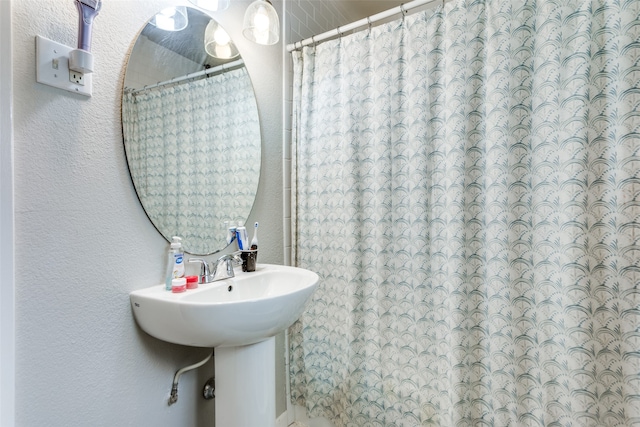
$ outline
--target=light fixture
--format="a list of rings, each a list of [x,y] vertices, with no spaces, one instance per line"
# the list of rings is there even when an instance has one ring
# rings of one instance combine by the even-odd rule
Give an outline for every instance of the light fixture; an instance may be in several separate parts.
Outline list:
[[[247,39],[259,44],[266,45],[273,45],[279,41],[279,19],[276,11],[268,0],[257,0],[251,3],[245,12],[243,26],[243,34]]]
[[[222,11],[227,9],[231,0],[191,0],[189,1],[200,8],[211,11]]]
[[[163,9],[148,22],[160,29],[167,31],[180,31],[186,28],[188,24],[187,8],[184,6],[177,6]]]
[[[211,19],[205,29],[204,42],[205,50],[210,56],[221,59],[228,59],[233,58],[239,55],[239,52],[228,34],[215,20]]]

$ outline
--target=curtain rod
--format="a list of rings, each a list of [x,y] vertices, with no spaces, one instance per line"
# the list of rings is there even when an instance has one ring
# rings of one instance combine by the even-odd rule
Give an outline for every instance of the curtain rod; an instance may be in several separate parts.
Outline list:
[[[132,95],[146,90],[155,88],[174,83],[177,83],[186,80],[203,76],[214,73],[218,71],[222,71],[244,65],[243,58],[223,64],[199,71],[193,73],[189,73],[183,76],[174,78],[151,85],[146,85],[140,89],[129,90]]]
[[[368,17],[334,29],[295,43],[287,45],[287,51],[289,52],[300,49],[305,46],[311,45],[356,29],[360,27],[369,26],[376,22],[401,13],[404,15],[411,9],[415,8],[439,1],[444,4],[445,0],[415,0]]]

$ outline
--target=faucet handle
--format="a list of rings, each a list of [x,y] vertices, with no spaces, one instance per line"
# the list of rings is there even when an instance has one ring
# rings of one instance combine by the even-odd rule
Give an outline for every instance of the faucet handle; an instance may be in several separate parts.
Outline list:
[[[233,268],[234,264],[235,256],[234,254],[226,254],[217,259],[216,263],[216,267],[221,263],[225,263],[226,267],[227,277],[235,277],[235,274]]]
[[[227,275],[230,277],[235,277],[236,274],[235,273],[233,270],[233,266],[238,264],[235,263],[236,259],[235,255],[231,254],[227,260]]]
[[[234,262],[233,264],[234,258],[235,257],[231,256],[226,260],[226,268],[228,277],[235,277],[234,268]]]
[[[233,256],[232,261],[235,266],[237,266],[242,265],[243,261],[241,255],[241,251],[237,251],[230,254]]]
[[[198,258],[190,258],[188,263],[197,263],[197,262],[201,263],[200,273],[198,278],[198,282],[199,284],[203,284],[208,283],[209,279],[209,267],[205,260]]]

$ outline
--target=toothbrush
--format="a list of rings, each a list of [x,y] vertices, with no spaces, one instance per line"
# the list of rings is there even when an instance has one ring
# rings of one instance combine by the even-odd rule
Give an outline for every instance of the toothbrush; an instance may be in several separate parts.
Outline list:
[[[258,222],[255,222],[254,227],[254,232],[250,247],[251,250],[257,250],[258,246],[258,239],[257,235],[258,227]]]

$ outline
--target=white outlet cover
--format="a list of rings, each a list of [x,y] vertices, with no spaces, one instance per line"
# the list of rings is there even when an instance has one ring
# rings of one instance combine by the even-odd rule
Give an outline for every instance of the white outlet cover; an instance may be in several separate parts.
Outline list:
[[[84,85],[80,85],[70,81],[68,61],[69,53],[75,49],[40,36],[36,36],[36,78],[37,82],[89,97],[92,95],[92,74],[83,74]]]

